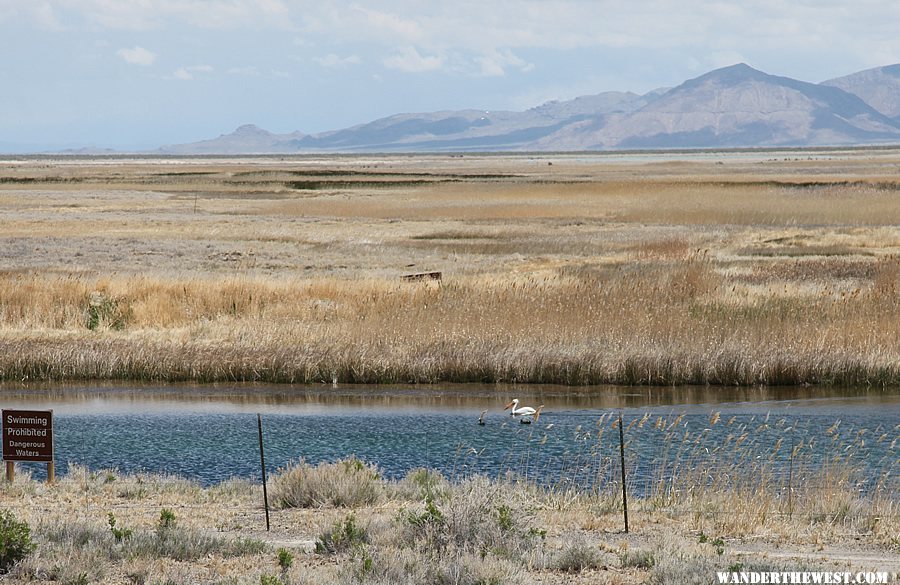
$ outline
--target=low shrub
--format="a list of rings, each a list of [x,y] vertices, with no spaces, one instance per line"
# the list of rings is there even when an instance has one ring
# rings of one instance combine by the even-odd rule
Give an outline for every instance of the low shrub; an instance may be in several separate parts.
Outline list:
[[[214,536],[194,529],[172,528],[154,533],[144,532],[133,535],[125,550],[130,555],[138,557],[157,558],[165,557],[178,561],[191,561],[214,554],[224,557],[234,557],[261,553],[268,549],[268,545],[260,540],[246,538],[230,539]]]
[[[393,492],[398,498],[416,501],[440,501],[447,498],[450,488],[450,484],[439,471],[418,468],[409,471],[403,479],[394,486]]]
[[[283,573],[289,570],[293,563],[293,555],[287,549],[283,548],[279,548],[277,551],[277,561],[280,568]]]
[[[2,510],[0,514],[0,574],[8,572],[13,565],[23,559],[35,550],[36,546],[31,538],[29,525],[23,521],[19,521],[10,510]]]
[[[111,511],[108,515],[108,524],[111,532],[115,539],[116,543],[121,543],[130,540],[133,535],[133,530],[119,526],[117,526],[117,520],[114,514]]]
[[[513,560],[520,560],[542,540],[543,531],[534,525],[534,514],[520,504],[511,501],[512,495],[506,492],[505,486],[480,477],[474,477],[454,486],[444,502],[426,501],[420,509],[402,511],[398,518],[400,525],[398,533],[401,544],[430,551],[443,551],[451,548],[483,555],[489,554]]]
[[[282,470],[272,477],[270,493],[275,508],[356,507],[378,503],[384,497],[385,487],[377,467],[363,462],[355,457],[351,457],[331,463],[323,463],[313,466],[301,461]]]
[[[177,520],[175,513],[170,509],[164,507],[161,511],[157,526],[157,531],[165,531],[174,528]]]
[[[64,554],[70,550],[89,551],[94,558],[104,558],[115,561],[123,557],[136,558],[169,558],[179,561],[189,561],[210,555],[232,557],[256,554],[267,550],[269,545],[259,540],[246,538],[230,539],[208,534],[198,530],[182,528],[173,525],[168,528],[157,527],[156,531],[123,529],[118,527],[118,522],[113,514],[108,514],[109,530],[103,530],[100,526],[81,522],[60,522],[39,525],[38,530],[41,538],[52,550]]]
[[[649,569],[653,568],[656,563],[656,554],[651,550],[623,550],[618,553],[619,558],[622,568],[628,568]]]
[[[457,585],[509,585],[522,583],[522,575],[519,567],[510,561],[454,549],[441,556],[422,555],[419,551],[406,549],[383,550],[367,547],[361,547],[354,550],[348,562],[343,564],[339,574],[338,585],[452,584]]]
[[[604,566],[604,562],[603,556],[597,546],[592,544],[583,538],[575,538],[567,543],[563,549],[553,556],[552,561],[550,565],[553,569],[571,573],[578,573],[586,569],[598,569]]]
[[[344,520],[337,523],[318,537],[315,544],[316,552],[323,554],[331,554],[345,552],[369,542],[369,536],[367,527],[359,525],[354,514],[350,514]]]
[[[124,299],[114,298],[100,292],[92,292],[85,298],[86,306],[84,313],[84,324],[87,329],[92,330],[104,327],[116,330],[123,330],[132,317],[132,311],[130,306]]]

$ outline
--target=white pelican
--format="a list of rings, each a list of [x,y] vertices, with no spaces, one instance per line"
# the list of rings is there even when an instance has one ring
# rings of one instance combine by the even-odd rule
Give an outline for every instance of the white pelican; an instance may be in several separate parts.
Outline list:
[[[503,408],[505,410],[511,408],[511,416],[517,417],[519,416],[523,417],[521,421],[524,424],[530,424],[533,418],[534,422],[539,418],[542,405],[536,409],[527,406],[519,407],[519,400],[515,398]],[[527,418],[532,416],[532,419]]]

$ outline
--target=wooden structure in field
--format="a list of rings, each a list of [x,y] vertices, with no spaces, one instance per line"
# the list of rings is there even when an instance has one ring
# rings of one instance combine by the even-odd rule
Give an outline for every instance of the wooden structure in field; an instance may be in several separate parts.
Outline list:
[[[442,272],[438,271],[433,271],[431,272],[426,272],[410,274],[401,276],[401,280],[405,282],[434,281],[442,281]]]

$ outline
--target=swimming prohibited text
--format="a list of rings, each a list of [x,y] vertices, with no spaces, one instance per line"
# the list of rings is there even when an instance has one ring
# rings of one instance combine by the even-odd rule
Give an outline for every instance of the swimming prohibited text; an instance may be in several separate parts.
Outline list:
[[[9,410],[5,409],[2,412],[2,456],[5,461],[53,462],[53,454],[52,411]]]

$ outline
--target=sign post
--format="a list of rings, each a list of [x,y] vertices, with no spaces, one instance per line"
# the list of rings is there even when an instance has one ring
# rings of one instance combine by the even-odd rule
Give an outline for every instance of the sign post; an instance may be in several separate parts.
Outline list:
[[[55,476],[52,423],[52,411],[16,410],[2,409],[2,455],[7,467],[7,481],[14,481],[14,461],[47,462],[48,482],[54,482]]]

